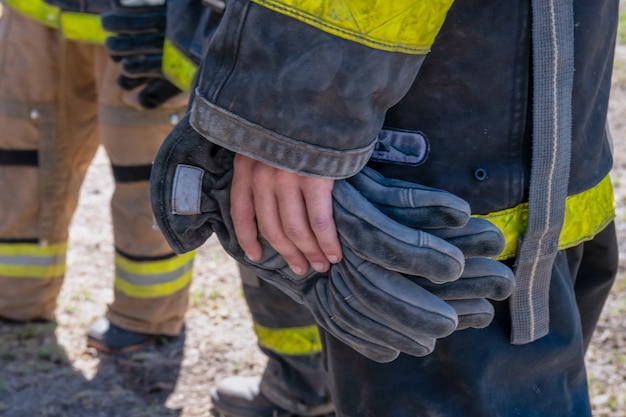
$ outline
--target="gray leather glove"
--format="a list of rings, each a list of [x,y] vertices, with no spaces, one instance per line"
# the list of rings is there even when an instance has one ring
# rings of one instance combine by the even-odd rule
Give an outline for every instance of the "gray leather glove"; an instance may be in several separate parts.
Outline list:
[[[152,202],[157,223],[176,252],[183,252],[197,248],[215,231],[224,248],[231,256],[311,310],[319,325],[362,354],[378,362],[391,361],[401,352],[421,357],[431,352],[437,339],[447,336],[457,328],[459,317],[480,317],[477,327],[486,324],[484,298],[493,294],[509,294],[512,290],[512,273],[505,267],[494,268],[497,262],[489,261],[485,270],[460,279],[464,270],[465,257],[463,250],[445,240],[456,241],[458,245],[479,246],[479,256],[494,256],[503,248],[503,239],[498,230],[488,222],[470,220],[468,203],[448,193],[400,181],[389,181],[367,169],[350,180],[337,181],[333,192],[334,208],[344,259],[324,275],[311,271],[302,276],[294,275],[281,256],[263,240],[263,258],[257,262],[250,262],[239,247],[230,218],[230,183],[232,176],[232,153],[211,143],[192,129],[185,117],[169,135],[155,158],[151,181]],[[479,300],[457,308],[417,283],[419,279],[454,286],[455,282],[463,283],[462,300]],[[482,285],[467,285],[476,278],[497,289],[486,295]],[[412,228],[399,223],[394,218],[405,220]],[[443,238],[419,229],[431,229]],[[481,293],[470,293],[478,287]]]
[[[457,330],[468,328],[484,328],[492,321],[494,313],[493,305],[486,300],[505,300],[514,289],[514,277],[510,268],[500,262],[490,259],[500,254],[503,248],[504,242],[500,231],[489,221],[478,218],[464,219],[468,222],[461,228],[453,228],[458,221],[451,209],[443,207],[438,211],[441,215],[438,220],[432,218],[432,207],[438,204],[444,206],[450,203],[446,192],[417,184],[399,180],[386,178],[374,171],[365,169],[358,175],[347,180],[366,199],[371,202],[382,212],[401,224],[426,231],[430,234],[443,239],[460,249],[466,258],[463,273],[458,280],[448,283],[441,283],[436,274],[429,276],[416,269],[408,278],[447,302],[456,310],[459,320]],[[358,235],[353,241],[358,242]],[[421,199],[415,202],[418,195]],[[442,198],[438,202],[438,194]],[[445,217],[448,212],[450,217]]]

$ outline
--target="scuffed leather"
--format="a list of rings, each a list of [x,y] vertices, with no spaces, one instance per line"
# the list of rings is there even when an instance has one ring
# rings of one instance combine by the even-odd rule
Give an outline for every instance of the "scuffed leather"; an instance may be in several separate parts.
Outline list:
[[[151,195],[156,222],[176,252],[183,252],[196,249],[215,233],[227,253],[262,279],[266,280],[309,309],[317,323],[360,353],[377,362],[390,362],[402,352],[415,356],[423,356],[432,352],[437,340],[450,334],[457,328],[484,327],[492,321],[493,310],[486,298],[507,297],[513,289],[513,274],[506,266],[487,258],[498,255],[504,246],[504,239],[498,229],[486,220],[470,218],[469,206],[462,200],[446,192],[396,180],[389,180],[367,169],[348,180],[336,180],[333,192],[333,210],[344,257],[324,275],[311,270],[305,275],[294,274],[280,255],[261,238],[263,249],[262,259],[254,262],[247,259],[238,244],[230,215],[230,187],[233,157],[231,152],[208,141],[189,126],[188,114],[168,136],[155,159],[151,180]],[[431,282],[451,285],[449,302],[417,283],[418,276]],[[469,260],[474,266],[464,273],[465,257],[476,257]],[[405,221],[410,227],[397,221]]]

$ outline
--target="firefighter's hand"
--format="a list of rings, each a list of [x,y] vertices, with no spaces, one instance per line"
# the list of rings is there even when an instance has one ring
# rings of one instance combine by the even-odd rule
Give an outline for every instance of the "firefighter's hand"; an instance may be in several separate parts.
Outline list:
[[[231,215],[238,242],[248,258],[255,261],[261,258],[262,250],[259,240],[259,234],[283,257],[293,271],[298,274],[305,274],[310,267],[319,272],[326,272],[332,263],[336,263],[341,260],[342,252],[333,218],[332,203],[332,192],[334,180],[304,176],[278,169],[240,154],[235,157],[233,180],[231,192]]]

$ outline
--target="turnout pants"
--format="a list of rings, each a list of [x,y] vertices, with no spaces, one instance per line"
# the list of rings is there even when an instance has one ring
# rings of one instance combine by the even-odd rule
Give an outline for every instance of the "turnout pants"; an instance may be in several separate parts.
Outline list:
[[[110,159],[115,185],[111,206],[115,247],[115,277],[114,300],[108,307],[107,316],[113,323],[126,329],[145,333],[174,335],[179,333],[188,304],[188,290],[192,272],[193,254],[175,256],[160,233],[154,229],[149,197],[149,177],[152,159],[177,116],[184,111],[187,97],[179,96],[161,109],[143,110],[136,103],[136,93],[123,91],[115,84],[120,68],[110,60],[103,46],[65,40],[56,29],[45,27],[5,6],[0,27],[0,317],[18,320],[53,319],[58,295],[64,278],[69,225],[78,202],[80,188],[87,170],[99,146],[103,145]],[[112,272],[102,271],[103,278]]]
[[[273,286],[264,282],[243,266],[239,266],[245,298],[252,316],[254,328],[257,335],[259,347],[269,360],[262,376],[260,389],[264,396],[277,405],[295,414],[305,416],[319,416],[329,413],[333,408],[330,398],[327,375],[322,363],[321,344],[317,327],[313,318],[307,309]]]
[[[513,416],[536,417],[590,417],[591,413],[584,359],[584,355],[616,274],[618,252],[614,225],[611,224],[593,240],[559,253],[553,267],[550,291],[550,334],[529,344],[513,345],[509,343],[510,331],[509,307],[507,302],[495,303],[496,315],[493,324],[482,330],[470,329],[459,331],[439,341],[433,353],[421,358],[403,355],[391,363],[381,364],[368,360],[327,333],[322,335],[337,417],[375,416],[380,417],[504,417]]]

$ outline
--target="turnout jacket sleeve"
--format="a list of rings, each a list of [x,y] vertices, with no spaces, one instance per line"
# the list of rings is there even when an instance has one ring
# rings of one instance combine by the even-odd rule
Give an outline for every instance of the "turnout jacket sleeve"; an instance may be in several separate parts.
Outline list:
[[[200,69],[200,74],[190,109],[192,127],[209,140],[232,151],[243,154],[276,167],[306,175],[336,179],[349,177],[360,171],[370,157],[386,111],[406,94],[444,21],[452,0],[396,0],[392,2],[375,0],[314,1],[290,0],[229,0],[222,20],[209,45]]]

